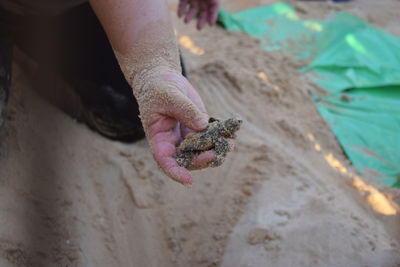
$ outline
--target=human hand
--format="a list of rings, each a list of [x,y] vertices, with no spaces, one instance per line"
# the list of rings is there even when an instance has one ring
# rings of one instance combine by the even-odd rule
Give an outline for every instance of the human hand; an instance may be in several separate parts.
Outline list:
[[[145,78],[151,80],[151,90],[146,90],[145,94],[138,97],[138,101],[143,125],[154,157],[160,168],[169,176],[173,179],[183,184],[192,184],[192,177],[188,170],[178,165],[176,158],[178,154],[177,147],[186,135],[193,131],[200,131],[206,128],[208,124],[208,116],[202,100],[196,91],[186,79],[180,74],[175,72],[167,71],[162,72],[158,71],[150,76]],[[200,169],[205,167],[217,157],[213,151],[207,151],[197,156],[193,161],[190,170]]]
[[[180,0],[178,8],[178,17],[185,16],[184,21],[185,23],[189,23],[194,17],[198,17],[197,28],[200,31],[208,21],[210,26],[214,25],[217,22],[219,4],[219,0]]]

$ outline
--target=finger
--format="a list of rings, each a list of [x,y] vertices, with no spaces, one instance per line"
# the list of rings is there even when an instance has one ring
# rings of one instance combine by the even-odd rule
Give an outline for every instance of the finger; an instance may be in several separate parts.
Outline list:
[[[175,158],[169,157],[168,158],[164,158],[160,163],[159,161],[160,167],[161,168],[162,168],[166,175],[167,175],[174,180],[184,185],[190,185],[193,183],[193,179],[189,171],[186,169],[178,165]]]
[[[158,116],[154,117],[148,124],[144,124],[146,131],[147,129],[148,136],[150,139],[155,135],[161,133],[167,133],[172,132],[174,133],[176,138],[177,138],[175,141],[177,144],[180,140],[180,129],[177,129],[177,122],[175,118],[170,117],[163,115],[158,114]]]
[[[194,132],[194,131],[187,127],[183,126],[181,126],[180,133],[181,133],[181,137],[184,138],[190,133]]]
[[[163,86],[168,87],[170,86],[171,88],[170,92],[177,92],[176,89],[177,89],[193,103],[194,103],[199,110],[203,113],[203,117],[207,119],[207,125],[209,117],[204,104],[200,96],[187,79],[182,76],[182,79],[178,82],[180,83],[176,83],[176,77],[173,75],[163,75],[164,81],[165,81],[163,85]],[[168,102],[167,100],[167,104],[171,104]],[[203,125],[202,125],[202,127],[207,127]]]
[[[197,25],[197,29],[200,30],[203,28],[207,21],[207,14],[208,16],[207,8],[207,4],[204,0],[203,2],[202,0],[200,8],[200,12]]]
[[[160,168],[170,177],[176,181],[185,184],[192,184],[192,177],[187,169],[180,167],[176,161],[176,143],[178,138],[174,132],[170,131],[171,132],[162,132],[157,134],[152,137],[150,141],[154,157]]]
[[[174,130],[175,133],[178,138],[179,141],[175,144],[177,145],[182,142],[182,141],[184,138],[183,134],[182,136],[182,132],[181,130],[183,126],[178,122],[177,121],[176,126]]]
[[[181,0],[178,7],[178,16],[179,18],[183,16],[186,13],[187,9],[189,3],[188,0]]]
[[[208,17],[208,21],[210,26],[215,24],[217,20],[218,17],[219,3],[218,1],[212,0],[212,2],[208,10],[209,14]]]
[[[185,85],[186,89],[186,94],[189,99],[193,101],[193,102],[202,112],[207,113],[207,111],[203,102],[199,94],[198,93],[192,86],[188,81]]]
[[[187,168],[190,170],[199,170],[205,168],[207,168],[209,164],[210,163],[216,159],[216,155],[214,151],[210,150],[211,151],[206,151],[198,155],[192,159],[192,164]]]
[[[200,13],[197,25],[197,29],[200,30],[203,28],[207,21],[207,12],[205,9],[204,11],[200,11],[202,12]]]
[[[206,128],[208,124],[208,115],[200,110],[190,99],[181,92],[176,90],[170,93],[164,97],[165,103],[162,110],[166,115],[174,118],[185,126],[190,128],[196,131],[200,131]]]
[[[186,16],[184,20],[185,23],[188,23],[194,18],[198,11],[198,5],[197,1],[195,1],[191,3],[189,11]]]

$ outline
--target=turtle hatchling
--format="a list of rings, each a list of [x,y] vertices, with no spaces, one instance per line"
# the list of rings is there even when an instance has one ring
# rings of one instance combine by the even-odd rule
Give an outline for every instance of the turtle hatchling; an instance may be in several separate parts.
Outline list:
[[[227,139],[232,139],[236,137],[235,133],[239,130],[242,123],[241,119],[232,118],[222,121],[212,118],[210,118],[208,127],[204,130],[200,132],[192,133],[188,134],[182,142],[179,147],[181,154],[177,157],[177,161],[180,166],[187,168],[191,165],[193,157],[205,151],[214,150],[216,154],[216,159],[209,164],[210,167],[216,167],[221,165],[230,149],[230,145]]]

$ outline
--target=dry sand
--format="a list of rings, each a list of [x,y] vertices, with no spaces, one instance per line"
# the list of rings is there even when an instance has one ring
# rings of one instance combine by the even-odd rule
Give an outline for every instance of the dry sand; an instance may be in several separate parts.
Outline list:
[[[269,53],[260,49],[256,41],[246,36],[227,32],[217,27],[198,33],[192,28],[175,21],[190,79],[202,96],[211,115],[223,118],[239,116],[245,120],[236,144],[236,151],[229,156],[222,167],[196,172],[192,190],[170,180],[158,170],[145,141],[130,145],[109,141],[92,132],[40,97],[30,87],[27,72],[16,64],[7,121],[1,135],[0,150],[0,266],[228,266],[400,266],[399,228],[399,216],[381,214],[398,212],[399,193],[372,182],[366,177],[362,178],[375,188],[368,187],[359,180],[354,187],[354,171],[342,153],[334,137],[311,103],[306,91],[317,90],[295,72],[296,64],[279,53]],[[400,2],[387,0],[388,6],[383,8],[373,1],[356,1],[342,6],[318,3],[298,3],[298,8],[320,16],[341,8],[356,12],[362,17],[399,35],[396,22]],[[243,9],[242,2],[225,3],[230,10]],[[259,4],[251,1],[245,5]]]

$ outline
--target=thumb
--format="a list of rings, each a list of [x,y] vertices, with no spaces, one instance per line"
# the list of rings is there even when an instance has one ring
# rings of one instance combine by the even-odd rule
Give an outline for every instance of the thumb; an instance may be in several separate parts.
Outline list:
[[[180,91],[176,91],[175,95],[169,99],[166,112],[168,116],[173,117],[185,126],[192,129],[192,130],[199,131],[203,130],[207,127],[208,123],[209,117],[207,113],[203,112],[196,106],[192,100],[191,100]]]

